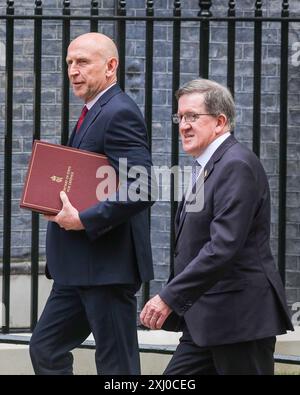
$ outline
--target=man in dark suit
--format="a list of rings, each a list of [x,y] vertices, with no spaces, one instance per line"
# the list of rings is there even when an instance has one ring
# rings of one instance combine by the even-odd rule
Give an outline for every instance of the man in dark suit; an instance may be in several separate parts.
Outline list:
[[[142,167],[147,178],[146,187],[138,187],[137,193],[150,194],[151,159],[147,141],[145,122],[136,104],[117,85],[118,50],[112,40],[103,34],[89,33],[78,37],[69,44],[67,59],[69,78],[75,94],[85,102],[85,108],[70,138],[69,145],[84,150],[105,154],[118,175],[124,178],[115,196],[79,213],[72,205],[65,193],[61,193],[63,208],[55,217],[46,217],[49,220],[46,245],[47,269],[54,282],[52,290],[43,312],[31,338],[30,353],[34,369],[37,374],[72,374],[73,357],[70,351],[82,343],[92,331],[96,344],[96,363],[98,374],[140,374],[140,368],[136,324],[136,299],[135,294],[142,282],[153,279],[153,272],[147,209],[151,204],[151,198],[130,199],[127,194],[131,187],[137,183],[137,177],[128,175],[128,170],[136,166]],[[119,159],[127,160],[124,174],[119,174]]]
[[[215,82],[203,79],[196,79],[186,84],[177,92],[178,104],[178,113],[173,115],[173,122],[178,123],[184,151],[196,160],[195,167],[201,168],[195,194],[203,194],[203,204],[200,211],[191,210],[194,203],[191,199],[184,199],[179,206],[176,219],[176,234],[174,271],[164,289],[147,303],[141,313],[141,323],[152,329],[167,328],[173,330],[180,328],[183,332],[180,342],[164,374],[274,374],[273,354],[276,336],[293,329],[287,309],[283,285],[274,263],[269,244],[270,234],[270,195],[266,174],[258,158],[248,149],[237,141],[231,133],[234,125],[234,101],[228,89]]]

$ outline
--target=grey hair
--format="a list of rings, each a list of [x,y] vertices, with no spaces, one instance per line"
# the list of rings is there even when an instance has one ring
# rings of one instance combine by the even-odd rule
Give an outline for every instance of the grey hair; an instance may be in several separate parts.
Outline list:
[[[230,131],[234,128],[235,124],[235,106],[233,98],[228,88],[220,84],[215,81],[206,79],[199,78],[190,81],[185,84],[176,91],[175,95],[178,100],[181,96],[196,93],[202,94],[204,98],[204,102],[206,110],[209,113],[218,115],[222,114],[226,115],[227,119],[227,123]]]

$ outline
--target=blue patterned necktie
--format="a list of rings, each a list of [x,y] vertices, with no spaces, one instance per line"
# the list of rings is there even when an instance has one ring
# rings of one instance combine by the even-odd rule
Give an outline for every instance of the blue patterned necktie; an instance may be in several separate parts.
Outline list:
[[[195,193],[196,191],[196,182],[199,175],[202,167],[198,162],[199,161],[195,160],[192,165],[191,182],[190,189],[191,187],[190,192]],[[188,196],[186,196],[181,210],[180,217],[181,219],[186,210],[186,198],[188,198]]]
[[[199,161],[195,160],[192,165],[192,184],[191,189],[194,194],[196,191],[196,182],[201,170],[201,165],[197,162]]]

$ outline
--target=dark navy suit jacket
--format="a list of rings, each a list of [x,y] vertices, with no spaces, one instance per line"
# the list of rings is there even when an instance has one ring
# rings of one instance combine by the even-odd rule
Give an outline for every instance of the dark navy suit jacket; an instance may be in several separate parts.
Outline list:
[[[287,310],[283,285],[274,263],[270,248],[270,197],[268,183],[263,167],[257,157],[231,135],[217,149],[207,164],[204,171],[204,181],[200,187],[204,188],[204,208],[199,212],[184,212],[180,218],[181,204],[178,210],[176,220],[176,239],[174,272],[165,288],[159,295],[175,312],[166,323],[166,328],[170,325],[168,329],[178,329],[175,315],[183,318],[195,343],[201,346],[209,346],[241,342],[282,334],[288,329],[293,329]]]
[[[59,284],[84,286],[122,283],[129,284],[147,281],[153,278],[153,271],[147,208],[151,206],[151,198],[140,201],[104,201],[79,213],[80,218],[86,229],[81,231],[66,231],[50,221],[48,225],[46,246],[47,268],[51,277]],[[73,131],[69,143],[73,147],[106,155],[118,174],[119,158],[126,158],[128,167],[141,166],[146,169],[148,191],[150,195],[150,170],[152,163],[147,141],[146,128],[143,118],[137,106],[128,95],[121,91],[117,84],[105,92],[88,112],[78,132]],[[119,190],[128,189],[135,178],[129,177]]]

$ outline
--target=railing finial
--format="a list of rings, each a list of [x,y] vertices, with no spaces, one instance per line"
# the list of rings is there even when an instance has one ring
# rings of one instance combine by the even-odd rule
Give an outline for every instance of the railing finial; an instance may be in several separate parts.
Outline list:
[[[147,10],[153,10],[154,5],[154,1],[152,0],[147,0],[146,2],[146,6]]]
[[[91,0],[91,9],[98,9],[98,1],[96,0]]]
[[[262,7],[262,0],[256,0],[255,4],[255,8],[258,10],[260,10]]]
[[[255,16],[257,17],[261,17],[262,15],[262,0],[256,0],[255,5]]]
[[[13,8],[14,6],[14,0],[7,0],[7,8]]]
[[[174,0],[174,9],[177,10],[181,8],[181,1],[177,0]]]
[[[126,1],[124,0],[119,0],[118,3],[118,8],[121,10],[125,10],[126,6]]]
[[[63,0],[63,8],[69,8],[70,6],[70,0]]]
[[[289,1],[287,0],[283,0],[282,3],[282,7],[281,16],[284,17],[288,17],[289,15]]]
[[[199,4],[200,10],[198,14],[198,16],[203,17],[211,17],[212,15],[211,10],[210,12],[210,8],[212,5],[212,1],[210,0],[199,0]]]
[[[235,9],[236,3],[235,5],[235,0],[229,0],[228,3],[228,16],[230,17],[234,17],[235,15]]]

